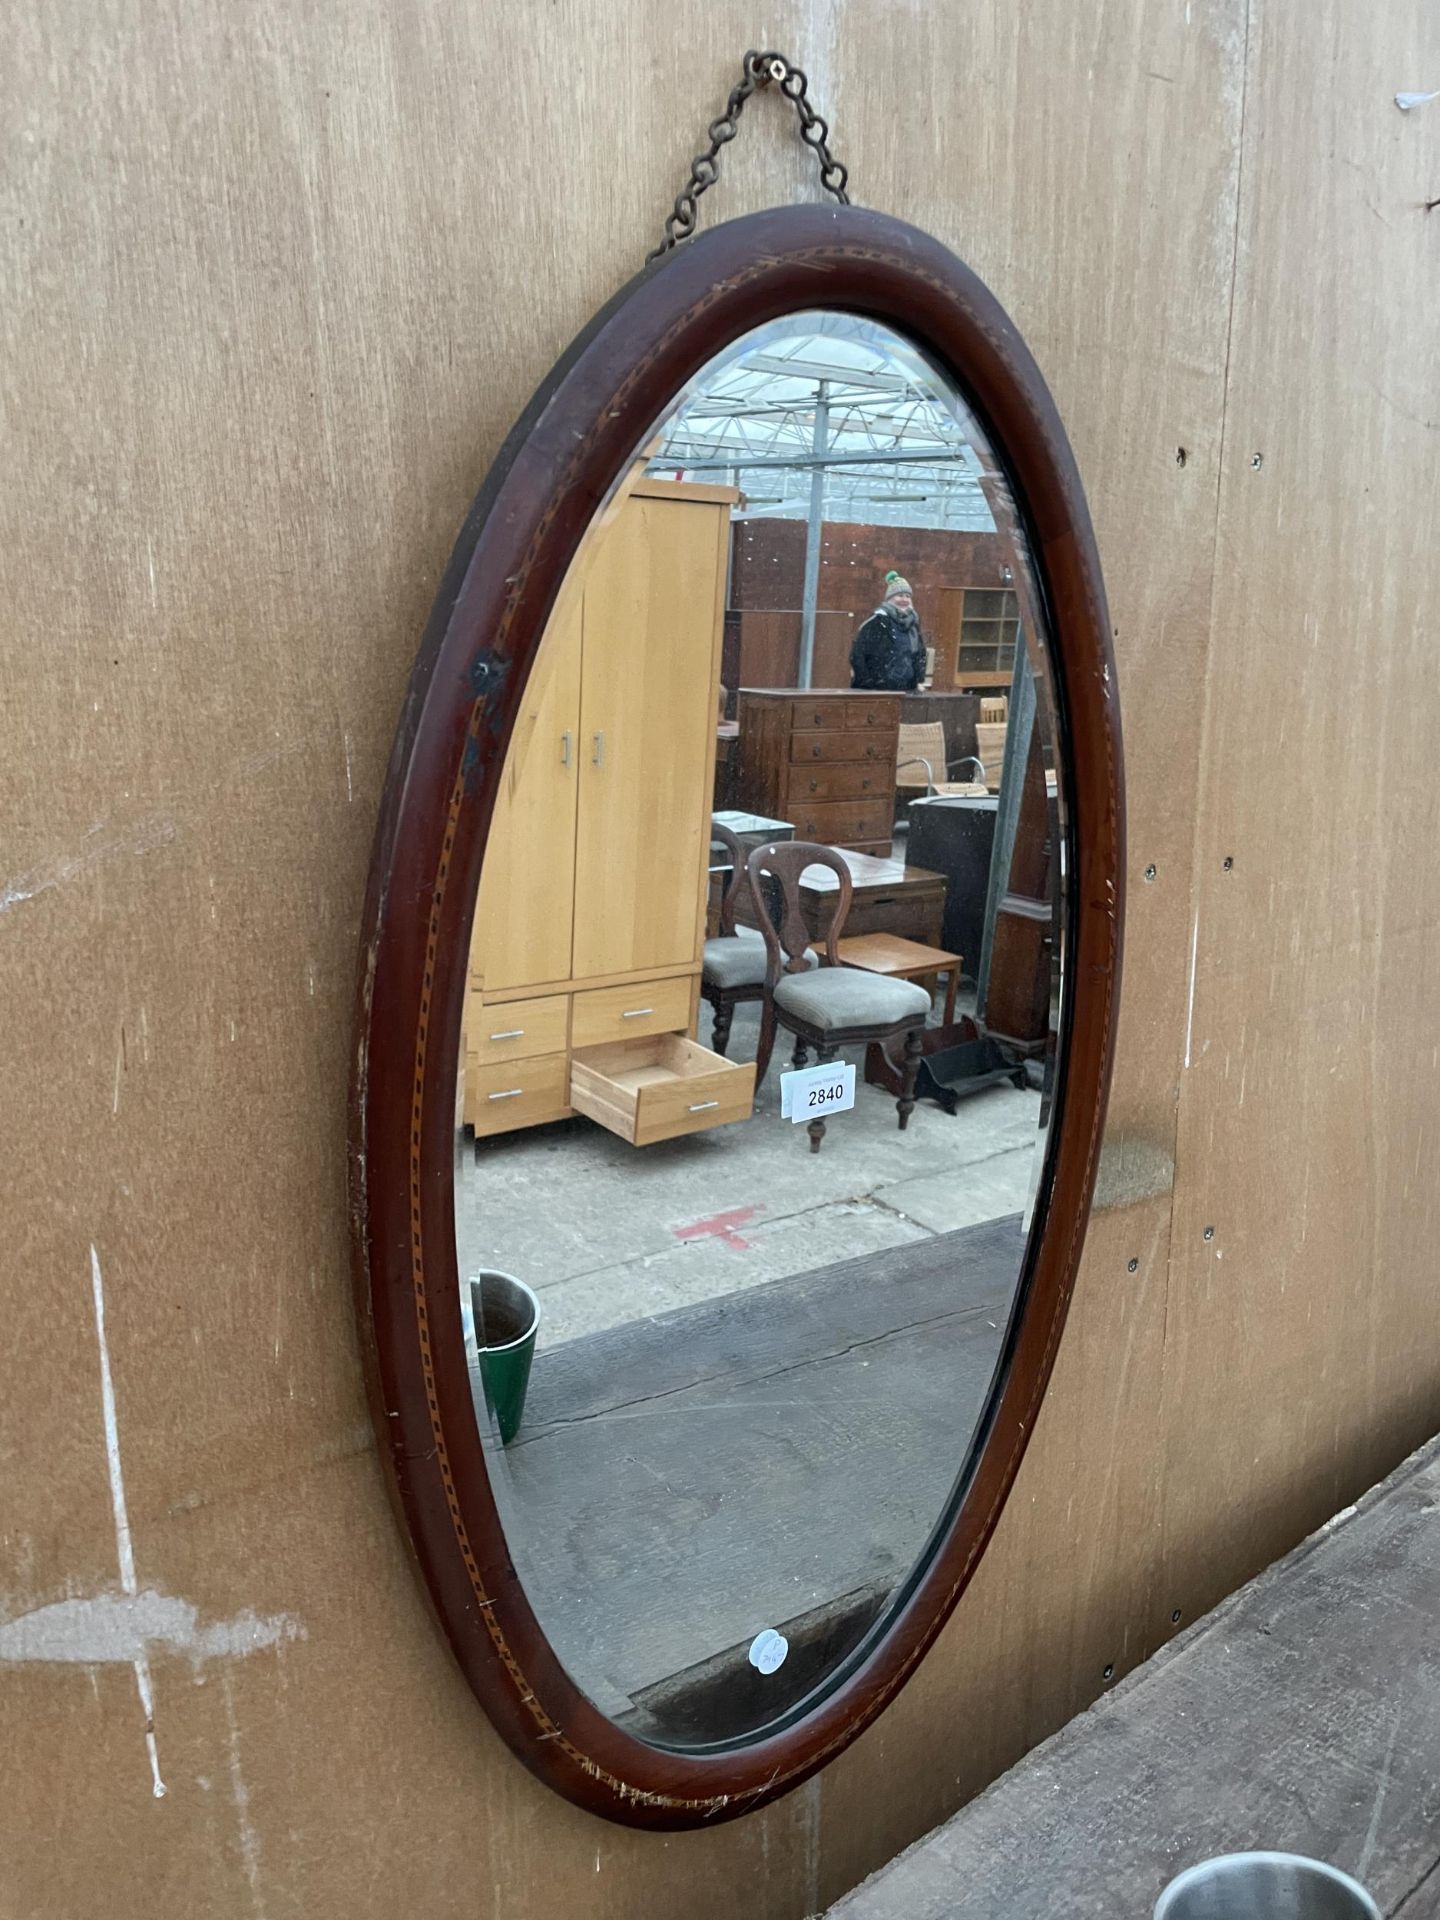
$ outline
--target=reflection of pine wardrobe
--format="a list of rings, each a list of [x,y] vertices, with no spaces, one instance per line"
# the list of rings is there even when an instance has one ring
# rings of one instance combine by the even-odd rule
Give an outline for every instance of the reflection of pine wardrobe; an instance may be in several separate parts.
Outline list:
[[[564,584],[535,662],[505,764],[476,905],[464,1028],[462,1117],[480,1136],[537,1124],[580,1111],[639,1144],[749,1116],[754,1067],[724,1062],[686,1037],[694,1028],[705,928],[716,705],[732,489],[640,479],[630,484],[587,539]]]

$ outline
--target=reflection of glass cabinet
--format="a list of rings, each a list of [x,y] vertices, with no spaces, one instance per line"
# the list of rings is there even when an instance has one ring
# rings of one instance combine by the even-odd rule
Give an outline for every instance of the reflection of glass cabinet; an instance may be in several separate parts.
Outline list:
[[[1011,590],[964,589],[959,652],[957,666],[959,671],[1002,671],[1008,673],[1013,670],[1015,644],[1019,633],[1019,611],[1017,594]]]
[[[938,691],[975,685],[1008,685],[1020,630],[1019,599],[1014,589],[958,587],[941,589],[937,623],[934,686]]]
[[[466,1014],[464,1119],[482,1134],[564,1117],[573,1107],[572,1049],[630,1044],[693,1028],[705,932],[715,707],[732,489],[641,479],[630,486],[589,535],[550,618],[507,757],[477,900]]]

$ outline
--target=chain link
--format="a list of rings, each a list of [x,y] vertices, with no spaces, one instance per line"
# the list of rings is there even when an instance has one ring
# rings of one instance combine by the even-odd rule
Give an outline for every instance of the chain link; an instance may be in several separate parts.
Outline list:
[[[729,94],[725,113],[708,126],[709,148],[694,158],[689,179],[666,220],[663,238],[646,256],[647,265],[691,237],[696,229],[698,200],[719,178],[721,149],[737,135],[740,112],[753,93],[774,83],[796,107],[802,140],[816,152],[823,187],[842,205],[849,205],[847,169],[835,160],[828,147],[829,126],[807,101],[807,76],[776,52],[747,51],[742,64],[742,77]]]

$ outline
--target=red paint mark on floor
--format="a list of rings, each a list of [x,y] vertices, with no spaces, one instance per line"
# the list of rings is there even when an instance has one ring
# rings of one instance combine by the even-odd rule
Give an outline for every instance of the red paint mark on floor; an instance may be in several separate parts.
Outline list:
[[[675,1237],[683,1241],[714,1238],[737,1250],[748,1250],[751,1244],[737,1229],[749,1225],[763,1211],[762,1207],[753,1205],[729,1209],[684,1226],[672,1228]]]

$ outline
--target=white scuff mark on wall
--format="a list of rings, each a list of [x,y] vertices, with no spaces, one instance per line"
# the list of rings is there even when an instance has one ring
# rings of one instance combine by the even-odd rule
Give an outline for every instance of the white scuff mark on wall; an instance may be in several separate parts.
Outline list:
[[[176,839],[177,827],[169,817],[156,815],[125,829],[106,834],[102,825],[92,828],[76,852],[55,855],[16,877],[0,888],[0,914],[76,878],[103,861],[120,854],[144,854]]]
[[[342,738],[344,754],[347,795],[347,803],[353,804],[353,797],[352,767],[350,742],[348,731],[342,731]]]
[[[305,1636],[303,1626],[289,1615],[261,1616],[247,1609],[231,1617],[202,1624],[196,1605],[183,1598],[148,1589],[69,1597],[0,1623],[0,1663],[72,1663],[94,1668],[110,1664],[133,1664],[158,1649],[183,1654],[197,1664],[213,1659],[240,1658]]]
[[[90,1248],[92,1293],[101,1375],[102,1404],[107,1460],[121,1582],[125,1592],[133,1595],[137,1590],[132,1537],[125,1496],[118,1438],[118,1423],[105,1319],[103,1280],[97,1249],[93,1243]]]
[[[119,1447],[115,1397],[105,1321],[103,1281],[97,1249],[92,1242],[90,1253],[93,1304],[100,1364],[104,1433],[121,1585],[126,1595],[136,1595],[137,1583]],[[166,1791],[160,1768],[156,1737],[153,1686],[147,1652],[143,1648],[131,1661],[144,1720],[146,1746],[151,1768],[153,1795],[162,1798]]]
[[[152,609],[158,609],[157,582],[153,536],[147,534],[146,543],[150,598]]]
[[[1192,946],[1190,960],[1184,1062],[1184,1066],[1187,1070],[1191,1064],[1193,1021],[1198,951],[1198,923],[1199,915],[1197,911],[1192,929]]]
[[[249,1792],[242,1773],[239,1752],[239,1733],[231,1681],[227,1673],[222,1688],[225,1705],[228,1737],[227,1744],[231,1792],[236,1811],[239,1842],[242,1862],[257,1920],[267,1920],[262,1886],[259,1840],[250,1816]]]

